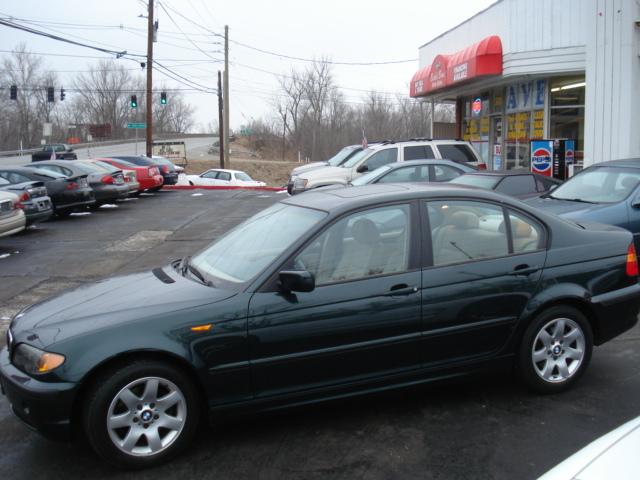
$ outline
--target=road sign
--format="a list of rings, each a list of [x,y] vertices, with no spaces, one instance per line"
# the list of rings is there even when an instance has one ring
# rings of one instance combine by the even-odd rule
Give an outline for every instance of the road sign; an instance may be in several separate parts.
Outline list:
[[[145,129],[146,127],[146,123],[142,122],[138,123],[128,123],[126,128],[131,129]]]

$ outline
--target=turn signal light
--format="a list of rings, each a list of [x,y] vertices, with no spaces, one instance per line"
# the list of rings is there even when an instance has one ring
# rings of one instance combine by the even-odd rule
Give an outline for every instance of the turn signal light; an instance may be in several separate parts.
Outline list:
[[[201,325],[190,327],[191,331],[196,332],[205,332],[211,330],[212,326],[212,324],[203,324],[205,325]]]
[[[65,357],[54,353],[49,353],[47,352],[42,355],[37,363],[37,369],[38,373],[43,373],[47,372],[56,368],[64,363]]]
[[[636,252],[635,247],[633,243],[631,243],[628,249],[626,263],[626,274],[631,277],[637,277],[639,274],[638,261]]]
[[[26,191],[22,193],[19,198],[19,201],[22,202],[30,200],[30,196],[28,192]]]

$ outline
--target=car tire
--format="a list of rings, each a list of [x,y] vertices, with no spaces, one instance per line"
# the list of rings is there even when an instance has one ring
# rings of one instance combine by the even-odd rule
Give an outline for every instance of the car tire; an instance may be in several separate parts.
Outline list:
[[[554,306],[538,314],[527,328],[524,334],[520,350],[518,354],[518,365],[521,378],[530,389],[542,394],[558,393],[568,389],[578,381],[588,366],[591,357],[593,346],[593,335],[591,327],[584,314],[577,309],[569,306]]]
[[[183,370],[170,364],[149,359],[136,361],[108,370],[93,382],[85,398],[83,413],[83,429],[94,451],[108,462],[120,468],[131,469],[144,468],[160,464],[172,458],[189,445],[195,436],[200,421],[202,405],[197,388]]]

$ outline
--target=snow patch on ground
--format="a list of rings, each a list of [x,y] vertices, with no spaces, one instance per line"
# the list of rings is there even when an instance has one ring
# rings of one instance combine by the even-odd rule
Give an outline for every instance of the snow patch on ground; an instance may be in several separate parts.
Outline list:
[[[155,196],[155,193],[144,192],[139,195],[141,196]]]
[[[70,216],[86,216],[91,215],[91,212],[73,212],[75,213],[71,213]]]
[[[190,196],[194,197],[202,196],[205,194],[201,193],[195,193]]]
[[[286,189],[284,189],[282,190],[277,191],[274,193],[279,194],[286,194],[288,193]]]
[[[136,197],[131,197],[127,198],[122,200],[123,201],[136,201],[139,199]]]
[[[0,259],[3,259],[8,257],[12,255],[10,253],[6,253],[4,254],[0,254]]]
[[[100,208],[105,209],[109,209],[118,208],[118,205],[112,204],[104,204],[100,206]]]

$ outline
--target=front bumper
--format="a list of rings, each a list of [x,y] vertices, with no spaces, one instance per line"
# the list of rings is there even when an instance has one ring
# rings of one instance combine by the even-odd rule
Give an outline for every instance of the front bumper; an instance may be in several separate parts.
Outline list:
[[[632,328],[637,324],[640,311],[640,282],[636,284],[616,290],[592,297],[591,302],[593,308],[596,315],[595,335],[594,344],[600,345]]]
[[[167,174],[163,175],[163,184],[166,185],[173,185],[177,184],[178,180],[178,174],[176,173],[169,173],[171,174]]]
[[[72,383],[51,383],[39,381],[25,374],[13,366],[9,360],[8,348],[4,347],[0,353],[0,377],[1,391],[6,396],[15,415],[30,427],[47,437],[56,440],[68,440],[72,438],[71,418],[73,404],[75,400],[79,385]]]

